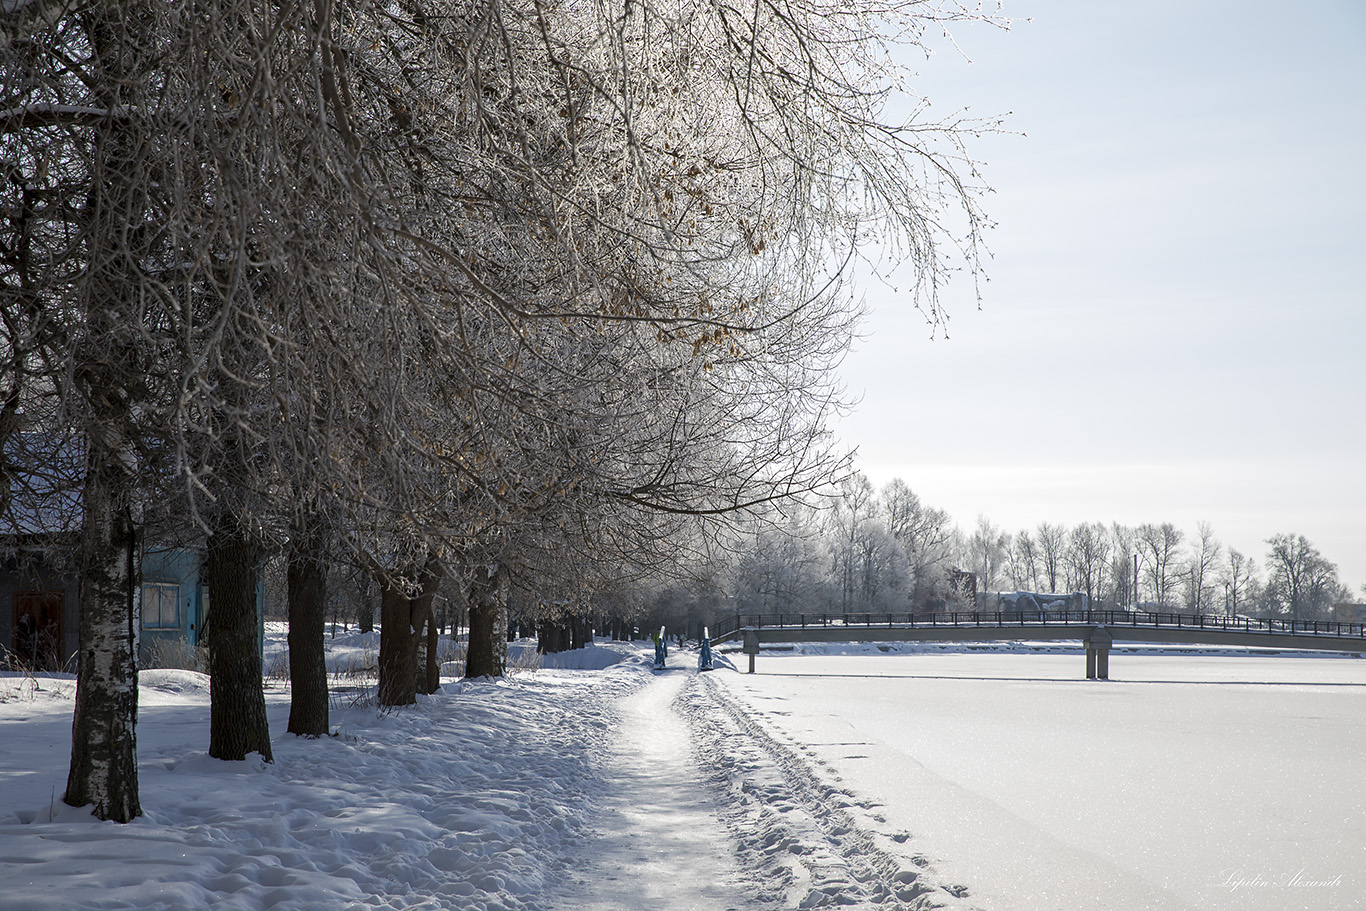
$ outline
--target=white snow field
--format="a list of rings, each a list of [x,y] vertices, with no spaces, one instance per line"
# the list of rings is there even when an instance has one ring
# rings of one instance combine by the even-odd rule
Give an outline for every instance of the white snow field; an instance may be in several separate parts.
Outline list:
[[[0,909],[346,909],[565,909],[691,909],[747,911],[820,907],[994,909],[1206,909],[1331,911],[1366,906],[1366,660],[1112,654],[1110,682],[1081,681],[1081,654],[948,652],[867,646],[760,656],[758,675],[695,672],[695,652],[671,652],[668,670],[652,673],[646,647],[606,643],[556,658],[560,668],[518,672],[498,683],[453,680],[411,709],[381,713],[340,692],[333,700],[334,737],[308,741],[284,733],[289,694],[277,682],[267,690],[276,762],[208,760],[208,688],[205,676],[184,670],[143,672],[138,736],[143,817],[126,826],[101,822],[60,802],[69,756],[72,679],[0,675]],[[374,651],[372,638],[334,639],[338,662]]]
[[[1208,909],[1212,911],[1325,911],[1366,908],[1366,659],[1163,653],[1142,648],[1112,653],[1110,681],[1086,681],[1081,649],[1056,654],[966,651],[955,654],[866,645],[841,649],[799,645],[793,653],[761,654],[756,676],[731,676],[725,684],[758,725],[796,743],[807,760],[910,834],[906,844],[934,861],[937,875],[968,886],[970,904],[986,909]]]

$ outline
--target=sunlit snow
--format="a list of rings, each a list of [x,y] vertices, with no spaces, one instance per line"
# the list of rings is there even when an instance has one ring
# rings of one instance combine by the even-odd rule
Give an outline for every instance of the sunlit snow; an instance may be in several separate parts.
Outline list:
[[[1111,658],[1112,681],[1085,681],[1077,650],[850,645],[763,652],[755,676],[739,673],[720,654],[716,673],[698,674],[693,651],[672,651],[666,672],[651,672],[648,646],[601,643],[496,683],[446,678],[441,692],[404,711],[379,712],[342,676],[333,699],[333,737],[310,741],[284,734],[288,689],[277,679],[267,688],[276,761],[221,762],[207,758],[208,681],[195,671],[157,670],[141,674],[139,749],[143,817],[126,826],[101,822],[60,802],[68,763],[74,680],[51,676],[0,677],[0,905],[7,909],[616,909],[767,909],[804,907],[1046,909],[1336,910],[1366,905],[1366,660],[1118,649]],[[332,667],[353,674],[373,660],[374,635],[333,639]]]

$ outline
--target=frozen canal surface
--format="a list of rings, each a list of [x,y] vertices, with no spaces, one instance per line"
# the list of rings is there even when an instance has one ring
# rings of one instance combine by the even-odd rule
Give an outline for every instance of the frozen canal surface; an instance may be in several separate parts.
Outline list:
[[[1211,911],[1333,911],[1366,907],[1366,659],[1112,654],[1110,682],[1086,682],[1082,654],[988,653],[887,655],[875,654],[856,656],[762,654],[756,676],[726,673],[721,679],[765,723],[798,743],[849,791],[879,806],[874,811],[910,835],[904,846],[929,860],[940,879],[967,886],[969,905],[1026,911],[1207,908]]]

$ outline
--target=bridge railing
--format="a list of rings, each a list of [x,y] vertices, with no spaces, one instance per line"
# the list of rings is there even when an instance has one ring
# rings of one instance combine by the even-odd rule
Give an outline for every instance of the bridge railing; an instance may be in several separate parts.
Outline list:
[[[744,628],[881,627],[1022,627],[1086,625],[1103,625],[1109,627],[1173,627],[1288,635],[1354,638],[1366,638],[1366,624],[1332,621],[1259,618],[1116,610],[1079,610],[1057,611],[1018,610],[988,612],[982,611],[918,614],[910,612],[875,613],[871,612],[825,613],[739,613],[716,622],[712,628],[713,638],[722,639],[735,635]]]

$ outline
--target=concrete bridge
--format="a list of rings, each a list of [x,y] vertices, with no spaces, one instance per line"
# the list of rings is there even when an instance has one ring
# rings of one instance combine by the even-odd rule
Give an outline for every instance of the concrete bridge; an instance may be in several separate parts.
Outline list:
[[[838,614],[739,614],[715,624],[712,645],[739,640],[749,657],[749,673],[754,673],[756,656],[761,646],[768,643],[916,641],[1080,640],[1086,647],[1086,678],[1108,679],[1109,652],[1115,640],[1180,644],[1249,646],[1283,649],[1366,653],[1366,624],[1325,621],[1301,621],[1108,610],[1054,611],[960,612],[924,615],[856,613]]]

